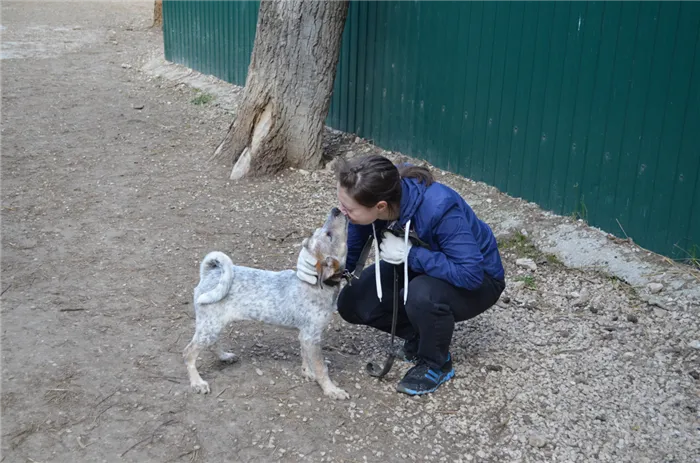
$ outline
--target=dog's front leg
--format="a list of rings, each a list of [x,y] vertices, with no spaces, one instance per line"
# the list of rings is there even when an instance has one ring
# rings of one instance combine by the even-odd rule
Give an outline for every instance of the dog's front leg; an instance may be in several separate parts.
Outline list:
[[[215,353],[221,362],[228,363],[234,363],[238,361],[238,357],[235,354],[224,349],[219,339],[212,348]]]
[[[311,341],[300,336],[302,355],[307,363],[307,368],[309,368],[314,378],[321,387],[325,395],[335,399],[349,399],[349,394],[334,384],[329,377],[328,370],[323,358],[320,343]]]
[[[312,370],[309,366],[309,362],[307,358],[307,353],[303,347],[301,349],[302,367],[301,369],[303,377],[310,380],[315,380],[314,374]]]

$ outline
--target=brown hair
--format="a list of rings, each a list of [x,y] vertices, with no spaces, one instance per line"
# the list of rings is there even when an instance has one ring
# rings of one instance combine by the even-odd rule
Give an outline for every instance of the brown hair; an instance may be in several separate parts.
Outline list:
[[[423,167],[410,165],[398,167],[385,157],[380,155],[370,155],[362,157],[357,157],[349,160],[339,159],[337,171],[339,184],[356,202],[365,207],[373,207],[381,201],[386,201],[392,211],[396,211],[400,205],[402,191],[401,178],[413,178],[429,187],[435,181],[429,169]]]

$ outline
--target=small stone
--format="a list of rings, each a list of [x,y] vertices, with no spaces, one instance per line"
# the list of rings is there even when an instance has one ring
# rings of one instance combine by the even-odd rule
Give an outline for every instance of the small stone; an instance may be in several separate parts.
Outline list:
[[[487,371],[491,371],[498,372],[502,371],[503,367],[499,365],[486,365],[485,367]]]
[[[663,290],[664,286],[660,283],[649,283],[647,286],[648,291],[652,294],[657,294],[661,292]]]
[[[676,291],[678,291],[682,289],[686,284],[686,282],[681,280],[674,280],[669,284],[672,289]]]
[[[262,370],[261,370],[258,368],[256,368],[255,371],[257,375],[262,376],[263,374]]]
[[[501,299],[505,304],[509,304],[511,300],[512,299],[508,296],[503,296]]]
[[[528,235],[528,233],[526,229],[521,229],[521,232],[520,230],[521,235],[525,236],[526,238]]]
[[[630,359],[634,357],[636,355],[632,352],[627,352],[623,354],[623,358]]]
[[[632,323],[638,323],[639,320],[637,315],[633,314],[628,314],[627,316],[627,320]]]
[[[513,371],[516,371],[524,367],[523,363],[520,361],[516,359],[508,359],[504,362],[507,367]]]
[[[689,347],[694,348],[692,349],[700,350],[700,340],[694,340],[689,343]]]
[[[574,308],[575,307],[583,307],[587,305],[590,300],[591,297],[589,292],[585,289],[581,291],[581,292],[573,303]]]
[[[479,458],[483,459],[486,458],[486,453],[481,450],[479,450],[476,454],[478,458]]]
[[[694,370],[689,372],[689,375],[696,380],[700,380],[700,373],[697,372],[699,371]]]
[[[534,272],[537,268],[537,266],[533,259],[527,258],[521,258],[516,260],[516,265],[526,268]]]
[[[650,296],[646,298],[646,302],[651,305],[655,306],[668,311],[670,309],[669,308],[666,303],[656,296]],[[641,297],[642,300],[645,300],[645,297]]]
[[[356,389],[360,390],[361,388],[360,384],[358,383],[356,383],[355,386]]]
[[[604,415],[598,415],[594,418],[597,420],[603,422],[607,421],[607,417]]]
[[[537,448],[541,448],[545,446],[546,445],[546,441],[543,437],[536,434],[531,434],[528,439],[528,443],[532,446]]]
[[[199,450],[201,449],[200,445],[194,445],[193,448],[193,450]]]
[[[303,169],[299,169],[298,172],[303,175],[306,176],[307,176],[311,173],[308,171]]]
[[[592,306],[588,309],[594,314],[598,314],[600,310],[596,307],[594,306]]]
[[[137,110],[141,110],[144,109],[145,105],[141,103],[137,103],[132,105],[133,109]]]

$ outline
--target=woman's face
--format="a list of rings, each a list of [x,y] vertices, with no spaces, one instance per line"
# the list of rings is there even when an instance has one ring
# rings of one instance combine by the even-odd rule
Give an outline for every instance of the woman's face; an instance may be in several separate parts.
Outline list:
[[[338,186],[338,198],[340,205],[339,209],[349,219],[351,223],[359,225],[368,225],[379,219],[386,206],[386,202],[382,201],[373,207],[369,208],[359,204],[350,196],[344,188]]]

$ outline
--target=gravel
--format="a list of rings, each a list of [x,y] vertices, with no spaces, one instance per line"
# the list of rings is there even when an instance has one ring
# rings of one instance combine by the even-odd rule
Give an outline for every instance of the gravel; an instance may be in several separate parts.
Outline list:
[[[229,183],[227,167],[203,164],[232,119],[227,109],[214,105],[191,106],[192,89],[142,70],[163,52],[159,37],[139,29],[108,32],[110,16],[96,21],[80,7],[67,18],[95,21],[96,35],[128,43],[115,58],[110,41],[95,43],[81,58],[127,76],[121,83],[138,96],[137,105],[163,128],[140,139],[158,141],[158,157],[149,151],[128,157],[111,156],[104,168],[117,170],[135,159],[140,164],[126,176],[111,178],[109,194],[117,198],[131,175],[142,193],[122,212],[146,230],[121,239],[119,248],[104,246],[100,222],[116,216],[80,203],[81,194],[65,195],[73,211],[77,203],[94,218],[97,232],[80,235],[80,244],[58,235],[42,253],[49,260],[57,243],[73,246],[47,264],[52,276],[83,275],[85,267],[69,259],[90,243],[99,249],[99,270],[84,277],[91,284],[72,287],[91,311],[104,310],[104,315],[61,319],[61,324],[24,302],[22,290],[13,288],[7,292],[12,309],[24,310],[37,325],[52,327],[40,337],[45,346],[20,344],[32,336],[18,330],[3,342],[3,425],[8,427],[2,453],[12,451],[11,460],[73,461],[83,456],[84,461],[116,461],[123,452],[134,461],[165,461],[188,458],[194,461],[296,461],[698,462],[698,373],[700,361],[700,320],[697,302],[683,293],[632,287],[599,266],[571,269],[544,252],[558,247],[527,246],[548,240],[539,234],[549,226],[590,231],[586,224],[550,215],[530,203],[509,197],[484,184],[435,169],[435,176],[461,193],[480,216],[498,232],[508,283],[499,303],[479,317],[457,325],[451,346],[457,376],[429,397],[412,398],[395,393],[395,384],[411,365],[397,361],[386,379],[378,382],[364,372],[366,362],[384,358],[390,336],[334,318],[323,340],[332,380],[351,394],[349,402],[328,401],[317,386],[301,378],[297,334],[256,324],[233,326],[224,339],[240,356],[239,364],[219,366],[203,353],[201,372],[214,388],[207,398],[188,393],[180,353],[192,333],[191,306],[187,305],[199,258],[212,247],[231,252],[234,262],[269,269],[292,268],[301,240],[322,221],[336,197],[331,169],[309,172],[290,169],[275,176]],[[366,140],[328,130],[325,148],[329,157],[382,153],[397,161],[410,158],[379,149]],[[17,202],[31,193],[20,189],[37,182],[30,174],[45,171],[43,156],[30,165],[12,160],[18,178],[2,175]],[[53,203],[35,214],[28,204],[22,217],[37,229],[52,233],[63,209]],[[25,98],[39,98],[43,83],[40,62],[27,81],[11,80],[16,92],[26,87]],[[86,164],[68,174],[55,173],[52,182],[97,184]],[[231,95],[233,108],[241,91],[209,77],[199,77],[211,88]],[[684,281],[678,288],[691,286],[697,274],[671,269],[667,279]],[[16,259],[6,267],[19,272],[30,257],[15,250]],[[120,267],[129,255],[162,259]],[[94,361],[109,342],[109,369]],[[173,70],[197,83],[198,74],[173,64]],[[507,218],[525,211],[526,222],[507,226]],[[3,210],[3,232],[16,219]],[[3,325],[18,312],[3,308]],[[53,294],[45,293],[58,305],[65,287]],[[118,300],[122,284],[134,294]],[[21,141],[19,126],[12,128],[13,142]],[[78,99],[56,100],[70,108]],[[97,104],[93,111],[107,111],[110,105]],[[140,215],[146,204],[152,204],[147,218]],[[79,101],[101,101],[87,93]],[[149,4],[132,14],[149,12]],[[526,239],[512,240],[514,231]],[[24,326],[19,319],[10,328]]]

